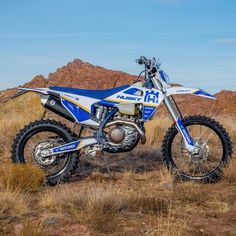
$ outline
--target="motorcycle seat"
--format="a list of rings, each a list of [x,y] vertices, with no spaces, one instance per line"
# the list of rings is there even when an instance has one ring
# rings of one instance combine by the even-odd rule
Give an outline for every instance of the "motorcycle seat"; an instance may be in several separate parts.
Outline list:
[[[125,89],[131,86],[127,85],[124,85],[116,88],[111,89],[99,90],[91,90],[81,89],[73,88],[63,87],[53,86],[48,88],[51,89],[51,90],[60,92],[73,94],[83,96],[92,98],[102,100],[108,97]]]

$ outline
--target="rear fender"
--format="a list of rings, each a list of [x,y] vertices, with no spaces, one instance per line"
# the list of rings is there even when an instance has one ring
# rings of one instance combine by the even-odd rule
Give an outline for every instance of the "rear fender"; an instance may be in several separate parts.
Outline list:
[[[200,89],[192,88],[183,87],[177,86],[179,87],[172,87],[167,89],[166,96],[168,96],[180,94],[192,94],[198,96],[204,97],[212,99],[216,99],[216,97]]]
[[[44,95],[48,95],[52,92],[49,91],[51,90],[47,88],[18,88],[18,92],[11,98],[13,99],[18,97],[29,92],[34,92]]]

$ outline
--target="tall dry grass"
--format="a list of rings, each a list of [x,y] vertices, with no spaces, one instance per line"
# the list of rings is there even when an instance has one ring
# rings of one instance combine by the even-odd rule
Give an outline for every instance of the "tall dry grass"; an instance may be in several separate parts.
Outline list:
[[[114,185],[108,183],[104,184],[92,184],[87,183],[89,184],[78,189],[74,186],[65,186],[64,188],[60,186],[53,191],[48,191],[42,195],[41,203],[40,205],[45,209],[49,209],[55,212],[66,212],[71,215],[82,223],[88,225],[96,231],[99,232],[112,232],[116,228],[115,219],[120,215],[123,210],[127,208],[127,203],[123,194],[120,188],[114,184]]]
[[[59,186],[55,189],[46,191],[41,195],[40,206],[55,213],[65,212],[78,220],[82,223],[90,226],[93,232],[102,233],[108,233],[119,232],[122,236],[127,234],[126,227],[134,227],[145,235],[188,235],[188,232],[195,232],[197,236],[199,232],[198,224],[203,224],[205,217],[216,217],[220,219],[224,214],[230,214],[235,207],[236,191],[225,182],[212,185],[203,185],[190,182],[175,182],[172,176],[164,169],[156,173],[151,173],[133,174],[135,173],[122,174],[112,181],[102,181],[101,175],[98,182],[95,177],[76,185]],[[195,217],[200,217],[200,218],[197,225],[190,222],[194,221]],[[229,222],[234,222],[233,217]],[[231,188],[225,189],[226,185]],[[232,232],[231,228],[227,231]]]
[[[3,191],[5,192],[0,192],[0,218],[6,216],[21,216],[24,214],[28,213],[29,209],[29,196],[26,195],[18,192],[16,191]]]
[[[160,147],[162,141],[168,129],[172,124],[172,119],[171,121],[170,117],[166,117],[160,116],[161,117],[156,117],[156,118],[150,121],[145,124],[146,134],[147,141],[146,145],[149,146],[156,146],[157,148]]]
[[[27,193],[28,192],[34,192],[38,190],[38,189],[42,184],[45,178],[45,175],[43,170],[29,164],[6,164],[0,167],[0,190],[14,192],[14,191]]]
[[[232,117],[232,116],[225,117],[221,116],[222,117],[216,117],[216,118],[226,129],[229,133],[231,138],[231,140],[233,143],[234,145],[236,142],[236,117]]]
[[[116,213],[127,207],[124,194],[120,187],[116,186],[117,185],[107,183],[107,184],[97,185],[99,184],[90,184],[80,189],[74,188],[70,186],[59,187],[52,191],[50,190],[43,194],[42,197],[41,205],[46,208],[50,208],[56,210],[61,209],[65,209],[74,212],[80,211],[93,212],[95,211],[99,213]]]
[[[6,225],[6,222],[15,222],[20,221],[17,219],[27,219],[27,216],[31,215],[37,208],[34,204],[32,207],[32,202],[35,202],[34,194],[37,195],[37,191],[40,190],[40,187],[44,179],[44,173],[42,170],[30,165],[16,164],[5,164],[0,167],[0,231],[0,235],[7,235],[7,232],[11,232],[10,235],[12,235],[14,227]],[[47,235],[45,234],[40,234],[41,230],[34,228],[31,223],[31,231],[28,225],[23,225],[20,231],[13,235]],[[8,228],[6,232],[5,233],[4,228]],[[26,234],[26,231],[31,232],[31,233]]]
[[[44,108],[40,104],[38,95],[32,94],[28,94],[9,101],[5,104],[0,104],[0,148],[0,156],[6,155],[10,155],[11,146],[15,136],[24,126],[30,122],[41,118],[44,113]]]

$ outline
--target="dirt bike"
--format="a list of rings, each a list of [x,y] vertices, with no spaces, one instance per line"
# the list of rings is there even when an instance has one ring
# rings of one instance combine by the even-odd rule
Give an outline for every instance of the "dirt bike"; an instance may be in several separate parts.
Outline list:
[[[137,81],[133,84],[105,90],[88,90],[60,87],[38,88],[20,88],[15,98],[30,91],[41,94],[41,102],[43,106],[68,120],[77,124],[84,128],[91,130],[91,136],[83,137],[79,134],[75,134],[65,125],[54,120],[41,120],[31,123],[21,130],[14,140],[12,151],[12,158],[14,163],[34,163],[45,169],[47,184],[54,185],[69,178],[77,166],[81,150],[87,153],[94,153],[101,151],[112,153],[128,152],[134,149],[140,141],[143,145],[146,141],[144,123],[151,119],[159,106],[163,102],[173,120],[173,124],[166,133],[163,141],[162,150],[164,161],[170,171],[183,180],[191,180],[199,182],[207,182],[216,181],[222,176],[222,169],[232,154],[232,145],[229,135],[223,126],[212,118],[200,115],[190,116],[183,118],[174,99],[173,95],[180,94],[191,94],[211,99],[217,99],[203,90],[178,86],[171,86],[169,78],[161,68],[159,61],[154,58],[150,60],[142,56],[135,61],[145,67],[144,82]]]

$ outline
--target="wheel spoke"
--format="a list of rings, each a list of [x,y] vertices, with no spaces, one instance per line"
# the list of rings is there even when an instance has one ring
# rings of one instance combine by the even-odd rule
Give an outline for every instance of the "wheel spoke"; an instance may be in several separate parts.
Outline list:
[[[177,168],[182,172],[190,176],[195,177],[199,177],[204,176],[208,174],[216,169],[220,161],[223,154],[223,149],[221,141],[219,137],[214,130],[207,126],[200,124],[191,124],[185,128],[187,128],[191,136],[194,140],[196,144],[200,149],[200,153],[195,155],[187,153],[188,157],[186,157],[185,148],[182,137],[178,133],[173,140],[171,149],[172,155],[173,160]],[[174,156],[173,153],[177,153]]]
[[[52,146],[56,146],[61,145],[63,140],[61,136],[60,138],[57,134],[53,132],[43,131],[38,133],[37,133],[31,137],[28,141],[25,146],[24,153],[24,158],[26,163],[33,163],[38,166],[42,168],[46,173],[47,176],[50,176],[60,171],[65,165],[68,159],[67,155],[64,155],[64,158],[61,157],[63,156],[49,157],[46,159],[50,161],[45,161],[45,165],[40,162],[38,160],[35,152],[37,148],[38,147],[46,145],[47,148]]]

